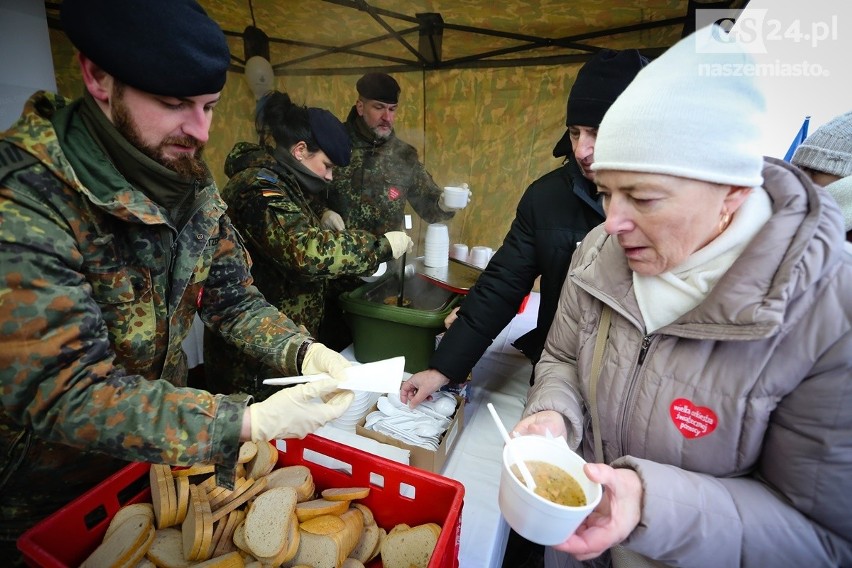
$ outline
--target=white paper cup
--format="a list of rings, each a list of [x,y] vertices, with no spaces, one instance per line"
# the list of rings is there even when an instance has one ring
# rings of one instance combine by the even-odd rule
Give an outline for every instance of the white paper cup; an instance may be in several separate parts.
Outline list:
[[[444,204],[448,207],[456,209],[464,208],[468,204],[470,190],[465,188],[459,187],[448,186],[444,187],[443,198]]]
[[[467,262],[469,253],[468,246],[462,243],[457,243],[452,245],[450,253],[450,257],[459,260],[463,262]]]
[[[511,440],[503,449],[503,465],[499,488],[499,507],[508,524],[520,535],[530,541],[547,546],[560,544],[572,535],[577,528],[599,503],[602,493],[601,485],[591,482],[582,470],[586,462],[560,439],[550,439],[540,436],[522,436]],[[513,458],[525,461],[543,461],[554,465],[566,471],[578,481],[586,496],[586,505],[581,507],[571,507],[557,504],[537,495],[512,473]]]
[[[483,246],[475,246],[470,249],[469,263],[481,268],[485,268],[489,261],[493,250],[489,247]]]

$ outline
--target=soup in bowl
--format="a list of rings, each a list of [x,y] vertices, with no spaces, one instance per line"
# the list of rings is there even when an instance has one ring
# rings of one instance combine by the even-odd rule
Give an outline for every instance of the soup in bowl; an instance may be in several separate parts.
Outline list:
[[[508,524],[520,535],[530,541],[544,545],[560,544],[570,537],[581,523],[598,504],[602,495],[601,485],[590,481],[583,471],[583,466],[586,462],[561,439],[546,438],[541,436],[523,436],[511,439],[504,449],[498,501],[502,513]],[[536,491],[529,490],[512,458],[524,461],[536,482]]]

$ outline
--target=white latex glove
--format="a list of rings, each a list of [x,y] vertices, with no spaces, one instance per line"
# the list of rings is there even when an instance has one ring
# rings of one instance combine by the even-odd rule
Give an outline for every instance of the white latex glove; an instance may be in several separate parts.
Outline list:
[[[321,228],[328,230],[336,230],[341,231],[345,229],[345,224],[341,216],[336,212],[330,209],[325,211],[322,215],[320,223]]]
[[[413,240],[403,231],[392,231],[384,234],[384,236],[390,243],[392,250],[393,258],[397,259],[404,254],[413,251]]]
[[[281,390],[262,402],[251,404],[249,408],[251,423],[251,441],[269,441],[281,438],[303,438],[326,423],[339,417],[348,409],[354,398],[354,392],[347,390],[337,391],[338,379],[327,379],[299,385]]]
[[[345,369],[351,365],[351,362],[337,352],[320,343],[315,342],[308,347],[302,362],[302,374],[307,375],[325,373],[338,380],[341,381],[346,379]]]

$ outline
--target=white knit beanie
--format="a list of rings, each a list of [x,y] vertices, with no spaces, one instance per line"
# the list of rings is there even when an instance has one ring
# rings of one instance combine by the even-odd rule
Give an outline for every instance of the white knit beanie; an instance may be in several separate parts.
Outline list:
[[[795,165],[838,176],[842,178],[852,175],[852,111],[834,118],[820,127],[809,136],[797,148],[791,160]]]
[[[665,174],[717,183],[744,186],[762,186],[763,155],[759,148],[766,107],[764,97],[754,81],[755,67],[753,60],[735,43],[720,42],[721,28],[715,25],[702,28],[681,40],[642,70],[609,109],[599,126],[592,170],[617,170]]]

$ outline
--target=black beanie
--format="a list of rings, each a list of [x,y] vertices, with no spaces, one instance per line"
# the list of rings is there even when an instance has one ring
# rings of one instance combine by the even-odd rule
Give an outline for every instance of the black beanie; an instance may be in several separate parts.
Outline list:
[[[163,96],[184,97],[216,93],[222,90],[225,83],[230,59],[229,49],[223,31],[194,0],[64,0],[61,5],[61,21],[64,31],[77,49],[108,73],[127,85],[148,93]]]
[[[351,144],[350,139],[343,125],[336,116],[326,109],[312,107],[307,109],[311,131],[318,145],[329,158],[334,165],[344,167],[350,164],[351,150]]]
[[[566,127],[570,125],[592,127],[598,127],[610,106],[625,89],[642,68],[648,64],[648,60],[635,49],[630,49],[619,51],[603,49],[590,58],[580,69],[568,97],[566,119]],[[572,152],[570,136],[567,131],[554,148],[553,153],[554,157],[566,156]]]
[[[359,95],[365,99],[376,100],[390,104],[397,104],[399,99],[400,87],[396,80],[392,77],[384,73],[373,72],[364,75],[356,82],[356,88]]]

